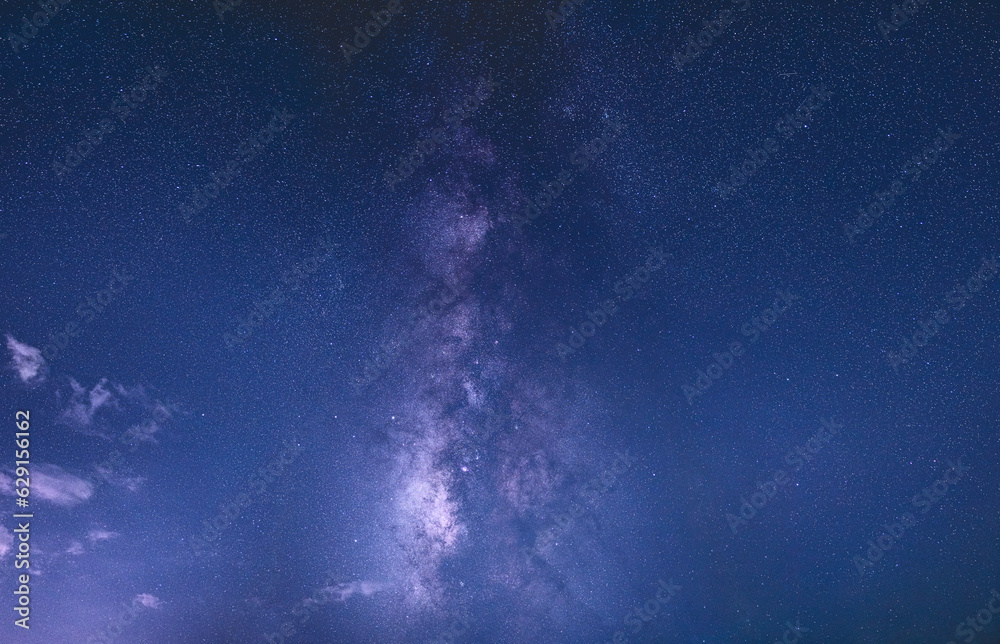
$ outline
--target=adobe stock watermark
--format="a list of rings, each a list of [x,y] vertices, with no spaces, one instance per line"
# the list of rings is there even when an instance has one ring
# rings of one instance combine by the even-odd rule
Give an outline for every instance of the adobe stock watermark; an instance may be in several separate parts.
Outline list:
[[[104,136],[114,131],[115,127],[110,118],[101,118],[96,128],[82,130],[81,139],[75,146],[65,145],[64,161],[53,160],[52,169],[60,180],[79,166],[103,141]],[[131,87],[128,93],[123,90],[110,102],[110,109],[124,124],[131,111],[145,101],[149,93],[153,92],[170,72],[158,65],[146,67],[147,73],[143,78]]]
[[[429,644],[453,644],[460,637],[468,633],[474,623],[470,614],[466,613],[462,613],[439,635],[435,639],[430,640]]]
[[[216,14],[220,21],[224,21],[224,14],[234,9],[242,4],[243,0],[213,0],[212,6]]]
[[[287,290],[297,291],[300,287],[303,280],[317,271],[321,263],[327,259],[333,252],[334,245],[331,238],[327,236],[317,240],[315,253],[301,262],[295,264],[292,269],[282,274],[281,279],[282,283],[274,288],[266,299],[261,299],[254,303],[253,308],[244,318],[238,321],[237,326],[233,333],[223,333],[223,340],[227,349],[231,349],[246,340],[254,330],[263,324],[280,306],[286,302]]]
[[[895,202],[896,197],[903,195],[908,189],[903,183],[903,179],[909,178],[914,183],[923,172],[939,160],[942,152],[949,150],[961,135],[952,132],[952,127],[948,126],[947,131],[938,128],[938,136],[918,154],[914,154],[900,169],[901,178],[892,181],[886,190],[875,193],[875,198],[866,208],[858,207],[858,214],[853,223],[844,223],[843,228],[849,242],[853,245],[857,235],[869,229]]]
[[[287,619],[283,621],[276,632],[262,635],[263,640],[270,644],[285,644],[286,640],[298,634],[300,629],[310,620],[314,612],[331,601],[335,595],[339,595],[341,601],[355,593],[359,593],[368,596],[381,589],[381,584],[361,581],[344,583],[334,586],[335,574],[328,572],[321,586],[315,589],[311,595],[299,601],[290,611],[294,619]]]
[[[241,516],[243,511],[251,505],[255,497],[263,495],[271,483],[282,474],[285,469],[306,449],[294,439],[283,441],[283,448],[271,463],[258,469],[257,474],[244,484],[234,498],[228,503],[220,505],[220,510],[212,519],[203,521],[203,531],[191,539],[189,546],[195,556],[200,557],[214,549],[216,540],[220,537],[223,531]]]
[[[892,4],[891,23],[884,20],[879,20],[877,24],[879,30],[886,41],[890,41],[889,34],[898,30],[908,22],[910,16],[914,15],[922,6],[927,4],[928,0],[904,0],[901,4]]]
[[[363,363],[361,377],[354,381],[354,392],[356,396],[366,387],[373,383],[386,372],[389,366],[413,340],[413,335],[420,324],[430,319],[437,318],[453,307],[467,292],[463,285],[459,291],[447,284],[443,284],[435,296],[426,303],[418,306],[411,313],[410,318],[403,332],[384,341],[376,351],[374,356]]]
[[[635,269],[623,280],[617,281],[614,285],[615,296],[604,300],[596,309],[588,310],[586,314],[588,319],[570,328],[569,338],[566,343],[560,342],[556,344],[555,351],[559,358],[565,363],[569,357],[581,349],[592,336],[618,311],[617,298],[624,302],[629,301],[651,277],[652,274],[664,265],[667,257],[660,248],[652,250],[644,265]]]
[[[386,171],[384,178],[390,189],[394,189],[396,184],[410,177],[414,171],[424,165],[425,161],[436,152],[439,146],[448,142],[456,136],[461,122],[476,112],[484,101],[491,95],[496,86],[492,79],[480,77],[476,91],[460,103],[444,113],[442,119],[447,126],[434,128],[427,137],[419,139],[414,143],[412,152],[398,157],[396,173]]]
[[[757,490],[750,495],[749,501],[744,497],[740,497],[741,504],[738,509],[739,517],[727,512],[725,517],[733,534],[737,534],[739,528],[746,526],[776,495],[779,488],[783,487],[791,481],[787,472],[783,469],[777,469],[772,477],[772,481],[757,484]],[[794,474],[803,468],[805,462],[810,462],[844,426],[831,419],[821,419],[821,426],[812,437],[807,440],[804,447],[797,446],[785,454],[784,460]]]
[[[852,556],[852,562],[859,575],[863,576],[868,568],[874,568],[876,563],[899,541],[906,530],[916,525],[917,520],[913,513],[904,511],[899,521],[891,524],[883,524],[884,532],[875,540],[867,540],[869,546],[864,557],[857,555]],[[941,478],[912,497],[911,502],[914,509],[919,509],[921,515],[926,515],[932,507],[941,501],[952,486],[962,479],[971,468],[961,462],[964,456],[958,458],[956,463],[946,460],[949,468]]]
[[[96,635],[89,636],[85,644],[111,644],[121,635],[125,628],[135,621],[140,613],[146,610],[154,610],[162,608],[162,602],[154,595],[147,593],[142,593],[135,596],[130,603],[123,605],[119,614],[109,620],[108,624]]]
[[[590,163],[606,151],[610,143],[618,137],[626,127],[618,119],[606,122],[603,133],[589,143],[579,146],[569,157],[570,163],[578,168],[562,170],[554,180],[542,184],[542,189],[528,203],[522,216],[513,218],[514,223],[521,231],[525,225],[532,223],[541,216],[562,193],[565,188],[574,182],[576,177],[588,168]]]
[[[655,617],[667,606],[673,601],[681,586],[674,584],[672,577],[668,583],[658,578],[656,593],[639,607],[635,607],[627,613],[623,619],[625,625],[629,627],[632,635],[639,633],[644,627],[646,623],[650,621]],[[627,640],[628,634],[623,630],[617,630],[606,644],[622,644]]]
[[[237,157],[227,163],[225,170],[211,173],[212,183],[193,189],[191,198],[177,207],[187,223],[191,222],[191,216],[200,212],[213,200],[217,198],[222,190],[241,174],[247,163],[254,162],[265,146],[275,140],[275,135],[285,130],[289,122],[296,117],[284,108],[274,108],[272,117],[269,123],[239,145],[237,149]]]
[[[121,432],[117,438],[118,442],[129,446],[129,454],[135,454],[140,444],[157,442],[153,435],[159,430],[159,426],[173,417],[168,407],[156,401],[152,406],[152,417],[140,424],[133,425]],[[107,458],[93,466],[94,471],[83,478],[90,484],[93,495],[106,482],[111,481],[111,475],[117,470],[122,469],[125,463],[124,454],[120,449],[115,449]]]
[[[339,46],[345,56],[347,65],[351,63],[351,57],[358,54],[368,46],[372,39],[378,36],[383,28],[389,25],[393,17],[401,13],[400,0],[389,0],[384,9],[377,11],[371,9],[370,14],[373,18],[365,23],[363,27],[354,27],[355,35],[353,39],[354,47],[346,41],[341,42]]]
[[[794,625],[789,621],[784,624],[786,628],[780,640],[775,640],[774,644],[795,644],[800,641],[801,638],[808,633],[811,629],[801,626],[801,620],[797,617]]]
[[[42,354],[49,363],[54,362],[59,356],[61,351],[67,348],[72,338],[78,337],[91,322],[112,302],[119,296],[120,291],[135,278],[115,268],[106,288],[82,300],[75,310],[78,320],[67,322],[63,330],[54,334],[50,333],[48,337],[51,342],[42,348]]]
[[[623,452],[616,452],[616,457],[612,464],[597,476],[580,487],[579,494],[583,503],[574,500],[569,503],[566,511],[553,516],[554,525],[546,530],[538,532],[535,540],[538,547],[523,546],[521,550],[529,562],[536,557],[542,559],[542,550],[548,550],[567,532],[575,525],[577,519],[584,515],[588,509],[597,507],[601,495],[606,493],[613,487],[618,477],[635,464],[635,457],[627,451]]]
[[[991,595],[986,604],[985,608],[978,611],[973,615],[958,623],[955,630],[955,635],[956,639],[960,638],[967,644],[973,641],[978,633],[982,632],[993,620],[994,615],[1000,614],[1000,593],[995,588],[991,588]],[[956,640],[952,640],[946,644],[957,644]]]
[[[711,189],[725,200],[742,187],[763,167],[780,148],[778,141],[768,136],[755,148],[747,149],[747,159],[738,166],[734,165],[730,166],[729,186],[722,179]],[[812,113],[830,100],[832,94],[826,83],[810,87],[810,93],[796,108],[793,112],[786,112],[785,116],[775,125],[775,129],[787,142],[796,132],[800,131],[812,121]]]
[[[544,15],[549,25],[554,29],[558,28],[560,24],[566,21],[575,11],[577,6],[581,5],[587,0],[562,0],[555,10],[549,9],[545,11]]]
[[[736,20],[734,13],[729,9],[723,9],[713,21],[705,21],[703,30],[697,33],[689,35],[684,49],[675,53],[673,59],[675,66],[678,71],[682,70],[685,65],[701,56],[714,43],[715,39],[722,35]],[[740,12],[746,11],[749,5],[749,0],[731,0]]]
[[[694,385],[682,385],[681,389],[690,405],[694,405],[694,398],[701,396],[706,391],[732,367],[736,359],[742,356],[747,352],[740,341],[734,341],[729,344],[728,350],[721,353],[713,353],[713,360],[706,369],[697,371]],[[755,316],[741,327],[741,333],[749,339],[749,345],[755,344],[759,339],[795,301],[801,300],[800,296],[794,294],[787,290],[777,290],[778,295],[771,308],[764,309],[760,316]]]
[[[41,29],[48,25],[52,17],[56,15],[70,0],[39,0],[38,4],[42,10],[31,15],[31,21],[27,16],[23,16],[19,35],[12,30],[8,30],[7,39],[14,53],[19,53],[21,48],[27,45],[29,40],[35,38]]]
[[[927,345],[933,337],[937,335],[951,319],[947,306],[934,311],[926,320],[922,320],[918,323],[919,329],[913,332],[909,339],[903,339],[898,353],[891,351],[886,351],[889,364],[899,374],[901,364],[906,364],[916,355],[919,349]],[[965,283],[958,285],[943,296],[946,305],[951,305],[951,310],[956,313],[963,308],[970,300],[996,277],[1000,268],[997,257],[988,257],[983,259],[981,265]]]

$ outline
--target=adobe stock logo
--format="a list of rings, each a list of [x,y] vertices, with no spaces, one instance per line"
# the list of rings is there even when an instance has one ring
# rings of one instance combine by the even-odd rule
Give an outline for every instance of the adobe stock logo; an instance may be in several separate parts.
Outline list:
[[[875,540],[867,540],[868,547],[865,558],[855,554],[851,560],[859,574],[863,576],[867,568],[874,568],[876,563],[898,542],[906,531],[917,524],[917,520],[912,512],[903,512],[900,521],[890,524],[883,524],[884,532]],[[961,462],[964,456],[957,459],[957,463],[947,460],[949,467],[943,477],[913,496],[911,502],[914,508],[919,508],[921,514],[925,514],[936,504],[940,502],[952,486],[962,479],[971,468]]]
[[[30,22],[27,17],[22,17],[20,36],[8,30],[7,39],[15,53],[28,44],[28,40],[37,36],[39,29],[48,25],[52,16],[56,15],[64,5],[68,4],[71,0],[39,0],[38,4],[42,10],[34,13]]]
[[[434,128],[427,137],[417,140],[409,153],[398,156],[396,173],[386,171],[384,178],[390,189],[394,188],[396,184],[408,178],[419,168],[442,146],[455,138],[462,121],[475,113],[497,87],[492,79],[480,77],[475,93],[467,97],[459,104],[454,105],[452,109],[445,112],[442,119],[447,126]]]
[[[633,635],[639,633],[644,627],[646,622],[650,621],[659,614],[662,609],[672,601],[681,587],[674,583],[672,578],[668,583],[658,578],[657,589],[652,598],[644,602],[641,607],[633,608],[623,619],[624,623],[629,626]],[[617,630],[606,644],[622,644],[627,636],[624,630]]]
[[[938,334],[951,319],[948,308],[944,307],[936,310],[926,319],[918,322],[919,330],[912,332],[910,339],[903,339],[900,345],[899,353],[887,350],[887,359],[897,374],[900,370],[900,365],[906,364],[917,354],[919,349],[928,345],[931,339]],[[997,275],[1000,268],[997,257],[988,257],[983,259],[980,268],[962,284],[960,284],[944,295],[945,303],[952,305],[952,311],[957,313],[971,300],[974,294],[983,290]]]
[[[192,196],[178,207],[186,223],[190,223],[193,215],[198,213],[208,206],[211,201],[219,197],[220,193],[237,177],[242,173],[247,164],[255,161],[264,147],[275,140],[275,135],[285,130],[289,122],[296,117],[284,108],[274,108],[272,117],[269,123],[239,145],[237,149],[237,158],[231,160],[222,171],[210,173],[213,182],[192,190]]]
[[[676,52],[673,56],[674,64],[679,72],[686,64],[700,57],[702,53],[712,46],[716,38],[722,35],[735,20],[733,12],[728,9],[721,10],[714,21],[705,21],[703,30],[695,34],[689,35],[683,51]],[[750,0],[732,0],[735,5],[743,4],[738,10],[742,12],[747,9]]]
[[[739,528],[747,525],[777,494],[779,488],[788,484],[791,480],[784,469],[778,469],[772,476],[773,480],[757,484],[757,490],[750,495],[749,501],[744,497],[740,496],[739,516],[726,512],[726,519],[733,534],[737,534]],[[805,447],[798,446],[786,453],[784,460],[793,473],[799,471],[806,462],[810,462],[844,426],[831,419],[821,419],[821,426],[814,435],[805,441]]]
[[[631,299],[651,277],[652,273],[658,270],[665,264],[667,255],[659,248],[654,248],[651,252],[644,265],[640,266],[632,271],[624,280],[617,281],[613,286],[617,297],[606,299],[597,307],[586,312],[587,320],[570,327],[569,337],[566,343],[557,343],[555,349],[557,355],[565,363],[568,357],[580,350],[586,343],[618,310],[616,300],[618,296],[625,302]]]
[[[976,637],[977,633],[981,632],[993,621],[993,616],[1000,613],[1000,594],[995,588],[991,590],[991,596],[985,608],[976,612],[975,616],[970,616],[961,622],[956,626],[955,633],[956,638],[962,638],[962,641],[968,644]],[[958,644],[953,640],[946,644]]]
[[[401,14],[400,0],[389,0],[385,8],[379,11],[370,10],[371,19],[364,24],[364,30],[360,27],[354,27],[355,35],[353,40],[354,46],[343,40],[339,46],[345,56],[347,65],[351,64],[351,57],[358,54],[368,46],[372,39],[378,36],[383,28],[389,25],[393,16]]]
[[[579,166],[579,169],[563,169],[553,181],[543,182],[541,188],[534,197],[529,199],[523,215],[515,216],[513,222],[521,232],[524,226],[532,223],[541,216],[562,193],[566,187],[573,183],[578,175],[588,168],[590,164],[607,150],[610,143],[619,137],[626,127],[620,120],[615,119],[606,122],[602,133],[595,138],[589,143],[582,144],[570,155],[569,160],[572,165]]]
[[[801,626],[800,619],[796,618],[794,626],[791,622],[785,622],[786,629],[783,634],[781,640],[775,640],[774,644],[796,644],[804,635],[808,633],[811,629]]]
[[[55,334],[49,334],[50,344],[45,345],[42,349],[42,353],[46,360],[51,363],[57,359],[61,350],[67,348],[71,339],[79,336],[85,326],[93,321],[119,294],[134,277],[114,270],[106,288],[87,298],[85,302],[81,302],[75,310],[77,316],[82,322],[71,321],[66,323],[64,330]],[[116,282],[121,285],[116,287]]]
[[[713,385],[713,381],[720,379],[729,368],[735,363],[735,359],[744,355],[745,351],[741,342],[735,341],[729,344],[729,350],[722,353],[713,353],[714,362],[710,363],[706,369],[697,371],[697,376],[694,386],[682,385],[681,388],[689,404],[693,405],[694,399],[701,395]],[[748,338],[750,346],[757,342],[763,332],[767,331],[790,306],[802,297],[785,290],[777,290],[778,297],[771,308],[765,309],[761,315],[744,324],[741,328],[741,333]],[[783,301],[784,305],[779,304]]]
[[[253,502],[255,498],[264,494],[270,484],[279,479],[289,465],[306,449],[294,438],[283,441],[283,448],[279,453],[267,466],[259,468],[256,475],[243,484],[236,496],[225,504],[220,504],[218,513],[210,520],[202,520],[203,529],[200,535],[195,535],[190,541],[189,547],[195,556],[200,557],[207,553],[213,552],[218,545],[216,541],[226,529],[234,523]]]
[[[897,31],[908,22],[910,16],[915,14],[922,6],[927,4],[928,0],[905,0],[900,4],[892,4],[891,24],[884,20],[878,20],[878,27],[884,38],[889,42],[889,33]]]
[[[952,132],[953,128],[949,125],[946,131],[938,127],[938,136],[919,153],[911,155],[910,160],[903,164],[900,169],[901,178],[892,181],[884,191],[875,193],[875,199],[864,208],[858,207],[858,213],[853,223],[845,222],[842,227],[849,242],[855,244],[855,237],[868,229],[885,213],[892,207],[898,197],[906,193],[908,188],[903,185],[902,178],[908,178],[915,183],[922,173],[940,160],[942,152],[949,150],[962,135]]]

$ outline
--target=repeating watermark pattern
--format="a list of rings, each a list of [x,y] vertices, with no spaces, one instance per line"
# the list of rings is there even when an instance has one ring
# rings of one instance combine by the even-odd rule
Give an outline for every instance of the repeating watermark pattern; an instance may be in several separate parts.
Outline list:
[[[246,340],[254,330],[263,324],[287,300],[287,290],[296,291],[300,288],[303,280],[317,271],[321,263],[327,259],[333,252],[333,241],[326,236],[319,239],[316,244],[317,248],[314,255],[298,263],[290,270],[282,274],[281,283],[272,290],[267,298],[259,300],[253,304],[253,308],[243,319],[239,320],[234,333],[223,333],[223,340],[227,349],[231,349]]]
[[[955,635],[956,639],[960,638],[967,644],[969,643],[992,622],[994,615],[1000,614],[1000,593],[994,587],[991,591],[991,596],[987,603],[985,608],[978,611],[973,615],[958,623],[955,630]],[[946,644],[957,644],[956,640],[951,640]]]
[[[268,466],[259,468],[256,475],[244,484],[232,501],[221,505],[218,513],[210,520],[203,521],[203,531],[191,539],[189,546],[194,554],[199,557],[213,550],[217,540],[224,530],[241,516],[242,512],[251,505],[255,497],[263,495],[270,484],[283,473],[305,448],[294,439],[283,441],[283,449]]]
[[[657,589],[654,595],[639,607],[635,607],[627,613],[623,619],[625,625],[629,627],[632,635],[638,634],[644,628],[645,624],[658,615],[664,607],[670,604],[674,599],[681,586],[675,584],[672,577],[668,583],[661,579],[657,579]],[[627,640],[628,634],[623,630],[617,630],[606,644],[622,644]]]
[[[922,6],[927,4],[928,0],[905,0],[900,4],[892,4],[891,23],[884,20],[879,20],[877,24],[879,29],[886,41],[889,41],[889,33],[897,31],[908,22],[910,16],[914,15]]]
[[[212,6],[216,14],[220,21],[224,21],[224,15],[225,13],[234,9],[242,4],[243,0],[213,0]]]
[[[353,39],[354,47],[346,41],[340,42],[340,49],[344,54],[348,65],[353,61],[351,57],[358,54],[368,46],[371,40],[379,35],[384,27],[388,26],[394,16],[403,12],[399,0],[389,0],[384,9],[379,11],[371,10],[372,19],[366,22],[363,29],[359,27],[354,27],[355,35]]]
[[[802,637],[808,633],[811,629],[801,626],[801,620],[797,617],[794,625],[790,622],[785,622],[784,625],[786,628],[780,640],[775,640],[774,644],[796,644]]]
[[[757,491],[751,494],[749,502],[745,497],[740,497],[739,517],[728,512],[725,517],[733,534],[737,534],[739,528],[746,526],[769,502],[777,493],[778,489],[792,481],[785,469],[777,469],[774,474],[771,481],[757,484]],[[791,473],[795,473],[802,469],[806,462],[810,462],[844,426],[831,419],[821,419],[821,427],[805,443],[805,447],[797,446],[785,454],[784,461],[791,469]]]
[[[157,443],[153,435],[158,431],[161,424],[172,418],[169,408],[157,401],[153,404],[152,417],[139,424],[133,425],[121,432],[117,438],[118,442],[129,446],[128,453],[133,455],[142,443]],[[84,477],[90,486],[92,495],[106,482],[110,482],[115,472],[124,469],[125,461],[125,454],[119,449],[115,449],[107,458],[93,466],[93,472]]]
[[[793,112],[788,112],[776,125],[775,130],[783,135],[786,140],[791,138],[798,131],[806,127],[813,119],[813,111],[820,108],[831,99],[832,93],[825,82],[819,85],[810,87],[810,93]]]
[[[891,524],[883,524],[884,531],[875,541],[867,540],[869,546],[864,557],[857,555],[852,556],[852,562],[859,574],[863,576],[867,568],[873,568],[895,544],[908,529],[916,525],[917,519],[912,512],[904,512],[899,521]],[[918,509],[923,516],[946,495],[950,488],[963,478],[971,467],[962,463],[963,455],[953,464],[950,459],[946,461],[949,466],[943,477],[912,497],[911,502],[914,509]]]
[[[906,364],[916,355],[919,349],[927,345],[933,337],[942,331],[944,325],[952,319],[947,306],[935,310],[926,320],[921,320],[918,324],[919,329],[913,332],[909,338],[901,340],[899,352],[886,351],[890,366],[899,374],[901,364]],[[951,311],[956,313],[960,310],[998,274],[998,258],[989,256],[983,260],[979,269],[963,284],[959,285],[944,295],[945,304],[951,306]]]
[[[111,619],[105,627],[97,635],[93,635],[87,638],[86,644],[110,644],[119,637],[126,627],[136,620],[140,612],[147,610],[153,610],[162,608],[162,602],[156,596],[146,593],[142,593],[135,596],[131,602],[123,605],[119,614]]]
[[[192,215],[200,212],[226,188],[234,178],[239,176],[247,164],[255,160],[266,145],[274,141],[275,135],[285,130],[289,122],[296,117],[284,108],[274,108],[269,124],[240,144],[237,149],[237,157],[228,163],[224,171],[211,173],[212,183],[206,184],[201,188],[194,188],[190,199],[178,207],[186,223],[190,223]]]
[[[27,16],[23,17],[19,35],[12,30],[8,31],[7,39],[15,53],[19,53],[21,48],[27,45],[29,40],[37,36],[40,29],[48,25],[51,18],[59,12],[62,6],[68,4],[71,0],[39,0],[38,4],[43,10],[33,13],[30,22]]]
[[[550,9],[546,10],[544,14],[547,22],[554,29],[558,28],[565,21],[575,12],[576,6],[582,5],[587,0],[562,0],[555,10]]]
[[[775,139],[768,137],[763,140],[759,146],[747,149],[747,159],[739,166],[734,165],[730,166],[730,186],[720,179],[713,188],[713,192],[715,192],[724,200],[728,199],[737,189],[745,185],[750,178],[754,176],[761,167],[770,160],[770,155],[776,154],[780,147]]]
[[[384,178],[390,189],[394,188],[397,183],[410,177],[416,169],[424,165],[427,158],[434,154],[439,145],[443,145],[457,135],[459,126],[463,120],[475,113],[481,105],[492,93],[496,86],[493,80],[480,77],[478,86],[474,94],[444,113],[442,119],[447,126],[432,129],[429,136],[420,139],[415,142],[412,152],[407,155],[402,155],[398,158],[396,172],[386,172]]]
[[[535,547],[522,546],[522,552],[529,561],[536,557],[542,558],[542,552],[548,550],[559,540],[561,536],[572,528],[578,519],[586,513],[589,508],[594,508],[600,500],[600,496],[611,489],[619,476],[632,466],[635,462],[635,458],[627,450],[623,453],[616,451],[616,457],[612,464],[599,475],[582,486],[579,491],[580,501],[573,500],[569,504],[565,512],[553,515],[553,521],[555,525],[537,533]]]
[[[458,618],[451,623],[439,636],[429,642],[429,644],[454,644],[456,639],[467,633],[471,628],[474,622],[469,614],[461,614]]]
[[[583,347],[589,338],[594,336],[597,330],[605,324],[618,309],[615,299],[620,298],[622,302],[629,301],[651,277],[652,273],[658,270],[664,265],[667,257],[660,248],[652,250],[644,265],[637,268],[624,279],[617,281],[614,285],[615,297],[606,299],[594,310],[588,310],[586,314],[588,319],[570,328],[570,335],[566,343],[560,342],[555,345],[555,352],[563,362],[567,362],[567,358]]]
[[[723,9],[713,21],[705,21],[703,30],[695,34],[689,35],[684,49],[675,53],[672,58],[678,71],[682,70],[686,64],[696,59],[714,43],[715,39],[722,35],[736,20],[734,13],[729,9]],[[739,12],[746,11],[749,5],[749,0],[731,0]]]
[[[102,118],[96,128],[84,129],[81,136],[82,140],[75,146],[66,145],[64,161],[53,160],[52,169],[60,180],[81,164],[103,141],[104,136],[114,131],[114,126],[110,118]],[[127,94],[122,90],[111,102],[110,109],[124,124],[132,110],[145,101],[148,94],[155,90],[169,71],[157,65],[146,67],[147,73],[139,82],[132,86]]]
[[[462,297],[467,293],[464,285],[460,285],[460,291],[445,283],[439,290],[437,296],[433,298],[426,304],[421,305],[411,312],[410,319],[403,332],[384,341],[377,350],[373,357],[365,361],[362,367],[362,374],[354,383],[355,396],[383,375],[390,365],[413,340],[413,335],[420,324],[429,319],[436,318],[448,310]]]
[[[730,166],[729,185],[720,179],[712,189],[724,200],[728,199],[731,195],[746,184],[770,159],[780,148],[778,141],[768,136],[757,147],[748,149],[747,158],[738,166]],[[825,82],[810,88],[810,93],[798,106],[794,112],[788,112],[775,126],[775,130],[787,141],[797,132],[806,127],[813,119],[812,113],[831,99],[832,93]]]
[[[120,272],[117,268],[113,272],[106,289],[101,290],[92,296],[87,296],[85,300],[80,303],[75,310],[78,320],[67,322],[63,330],[54,334],[50,333],[48,337],[51,342],[42,348],[42,354],[49,363],[53,362],[60,356],[60,352],[68,347],[71,339],[79,336],[83,331],[119,294],[134,277]]]
[[[908,189],[903,183],[903,179],[908,178],[914,183],[923,172],[939,160],[941,153],[948,150],[961,135],[952,132],[952,127],[948,125],[947,132],[938,128],[938,137],[919,154],[914,154],[900,169],[901,179],[893,180],[885,191],[875,193],[875,198],[866,208],[858,207],[858,213],[854,223],[843,223],[843,229],[851,245],[855,243],[855,236],[871,227],[895,202],[896,197],[906,193]]]
[[[522,216],[514,218],[514,222],[521,231],[525,225],[535,221],[575,179],[578,174],[586,170],[592,161],[605,152],[610,142],[617,138],[626,127],[618,119],[608,121],[605,125],[603,133],[589,143],[580,146],[569,157],[570,163],[578,168],[562,170],[555,180],[542,184],[542,188],[528,204]]]
[[[713,353],[713,361],[706,369],[697,371],[694,386],[682,384],[681,388],[689,404],[693,405],[695,398],[701,396],[706,391],[732,367],[736,358],[741,357],[747,352],[740,341],[734,341],[729,344],[728,350],[721,353]],[[789,309],[794,302],[802,298],[786,290],[777,290],[778,296],[771,307],[764,310],[760,316],[756,316],[741,327],[741,333],[749,339],[749,345],[755,344],[760,338],[762,333],[766,332],[777,320],[779,316]]]
[[[311,595],[297,603],[295,607],[290,611],[294,618],[283,621],[276,632],[263,635],[263,639],[270,644],[284,644],[287,638],[295,636],[298,632],[311,618],[312,614],[320,607],[329,603],[337,590],[332,586],[335,576],[332,572],[328,572],[322,585],[315,589]]]

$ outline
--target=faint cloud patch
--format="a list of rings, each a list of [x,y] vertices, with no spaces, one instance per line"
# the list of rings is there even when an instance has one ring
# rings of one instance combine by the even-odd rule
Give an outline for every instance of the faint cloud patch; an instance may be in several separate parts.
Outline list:
[[[133,605],[140,605],[146,608],[153,609],[158,609],[162,607],[162,603],[160,599],[151,594],[145,593],[140,593],[133,600]]]
[[[342,602],[356,594],[360,594],[366,597],[370,597],[376,593],[385,589],[387,584],[379,582],[367,581],[356,581],[350,582],[342,583],[324,588],[323,591],[331,596],[334,600]]]
[[[45,374],[47,370],[45,361],[41,354],[41,350],[20,342],[8,334],[7,339],[7,347],[12,355],[12,361],[11,368],[16,371],[21,381],[27,384],[36,384],[45,380]]]
[[[71,378],[70,384],[72,391],[66,407],[59,418],[68,424],[85,427],[90,425],[94,416],[100,408],[108,404],[115,404],[113,393],[106,388],[107,379],[102,379],[89,391]]]
[[[100,541],[113,539],[118,536],[118,533],[101,529],[91,529],[87,535],[87,539],[92,543]]]
[[[93,493],[94,487],[85,480],[69,473],[57,466],[49,464],[40,464],[33,467],[31,489],[33,498],[44,500],[63,507],[71,507],[89,500]]]
[[[13,550],[14,544],[14,534],[4,526],[0,526],[0,557],[5,557]]]

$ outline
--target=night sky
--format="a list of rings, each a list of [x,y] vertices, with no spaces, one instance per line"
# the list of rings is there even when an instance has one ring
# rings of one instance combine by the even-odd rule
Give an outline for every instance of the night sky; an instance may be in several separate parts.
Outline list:
[[[9,0],[0,10],[0,294],[0,598],[0,643],[89,644],[449,644],[500,643],[995,644],[1000,642],[1000,403],[1000,217],[1000,7],[994,2],[655,2],[583,0],[306,2]]]

